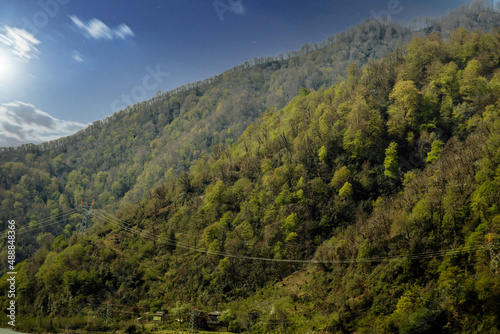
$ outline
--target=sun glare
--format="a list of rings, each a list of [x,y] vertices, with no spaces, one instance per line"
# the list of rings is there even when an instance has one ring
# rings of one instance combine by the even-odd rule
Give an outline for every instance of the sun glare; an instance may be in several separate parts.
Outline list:
[[[3,80],[7,79],[9,73],[11,69],[12,64],[8,56],[5,54],[1,52],[0,53],[0,80],[5,81]]]

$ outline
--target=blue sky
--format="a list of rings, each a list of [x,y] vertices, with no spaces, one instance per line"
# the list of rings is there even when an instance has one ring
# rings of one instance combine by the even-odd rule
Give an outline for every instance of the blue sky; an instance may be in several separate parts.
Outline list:
[[[87,124],[110,115],[126,106],[153,97],[158,90],[167,91],[189,82],[202,80],[255,57],[262,57],[298,49],[306,42],[319,42],[332,35],[375,15],[390,14],[392,21],[407,22],[417,16],[439,16],[467,1],[460,0],[362,0],[356,1],[320,0],[301,1],[295,0],[65,0],[41,0],[37,1],[1,0],[0,5],[0,146],[16,145],[26,142],[38,142],[74,132]]]

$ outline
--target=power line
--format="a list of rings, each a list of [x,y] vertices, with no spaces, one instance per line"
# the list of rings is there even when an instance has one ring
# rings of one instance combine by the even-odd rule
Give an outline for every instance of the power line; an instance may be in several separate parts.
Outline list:
[[[312,264],[346,264],[365,263],[389,261],[406,259],[415,260],[428,258],[453,256],[478,251],[485,251],[484,245],[480,245],[441,250],[423,252],[419,253],[413,253],[404,255],[346,259],[330,260],[326,261],[316,260],[281,259],[258,257],[234,254],[212,251],[206,249],[198,248],[188,245],[160,236],[153,235],[152,233],[144,230],[138,231],[132,229],[121,220],[101,210],[94,210],[94,214],[104,220],[108,219],[110,223],[120,227],[129,232],[146,238],[150,240],[162,240],[170,244],[174,244],[179,247],[193,251],[210,255],[260,261],[293,263]]]
[[[341,259],[323,261],[317,260],[279,259],[249,256],[243,255],[212,251],[206,249],[194,247],[190,245],[158,235],[137,226],[130,226],[118,218],[102,210],[89,210],[82,207],[84,211],[84,216],[90,220],[92,215],[124,230],[134,235],[138,235],[149,240],[163,240],[168,244],[192,251],[209,255],[259,261],[296,263],[309,264],[350,264],[378,262],[409,259],[414,260],[438,257],[446,257],[479,251],[489,251],[491,255],[492,272],[498,273],[499,255],[498,249],[500,246],[498,242],[491,242],[491,235],[488,246],[480,245],[459,247],[450,249],[437,250],[393,256],[384,256],[363,258]],[[23,230],[19,234],[29,232],[41,228],[62,222],[65,217],[75,213],[79,213],[79,209],[74,209],[54,217],[49,217],[38,221],[38,223],[47,222],[55,219],[55,222],[38,227]],[[138,314],[132,311],[130,306],[119,304],[111,304],[111,301],[106,301],[105,317],[108,322],[113,310],[119,313]],[[304,320],[287,315],[285,319],[268,319],[271,321],[284,324],[300,322]],[[197,309],[192,309],[190,328],[196,330],[196,317]],[[138,310],[143,310],[139,307],[134,307]],[[354,312],[348,312],[354,314],[360,310]]]
[[[44,224],[40,226],[34,227],[29,227],[21,226],[19,232],[16,231],[16,235],[20,235],[26,233],[31,232],[35,230],[40,229],[57,224],[64,222],[64,220],[63,219],[76,213],[79,213],[79,209],[72,209],[72,210],[62,213],[54,217],[48,217],[41,220],[39,220],[33,223],[38,223],[38,224],[50,221],[55,220],[54,222],[48,224]]]

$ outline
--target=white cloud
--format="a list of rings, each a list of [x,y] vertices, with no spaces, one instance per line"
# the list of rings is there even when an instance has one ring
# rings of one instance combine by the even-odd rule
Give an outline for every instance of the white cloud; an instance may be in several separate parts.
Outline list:
[[[6,103],[0,105],[0,147],[17,146],[28,143],[35,143],[35,144],[52,140],[72,134],[86,127],[87,124],[57,119],[45,112],[38,109],[33,105],[17,101]]]
[[[121,24],[116,30],[115,28],[115,35],[120,38],[123,39],[124,39],[129,36],[134,36],[134,34],[132,30],[126,25],[125,24]]]
[[[81,63],[84,61],[81,55],[78,51],[73,51],[73,59],[78,62]]]
[[[76,15],[71,15],[70,18],[75,26],[86,36],[90,38],[99,39],[111,40],[115,38],[124,39],[128,37],[134,36],[134,32],[125,24],[121,24],[116,28],[112,29],[100,20],[95,18],[94,18],[87,23],[82,22]]]
[[[233,12],[238,15],[242,15],[245,14],[245,9],[243,5],[243,1],[239,1],[234,5],[232,7]]]
[[[23,29],[13,27],[5,26],[2,28],[0,28],[0,42],[7,46],[11,53],[15,56],[21,61],[26,62],[33,58],[36,58],[39,51],[36,47],[36,45],[40,44],[40,41],[34,37],[31,33]]]

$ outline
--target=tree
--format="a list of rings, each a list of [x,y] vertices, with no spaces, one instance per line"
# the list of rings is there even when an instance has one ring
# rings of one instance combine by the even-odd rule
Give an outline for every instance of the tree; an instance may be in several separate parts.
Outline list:
[[[428,163],[432,163],[439,159],[441,151],[444,146],[444,144],[442,141],[438,140],[434,140],[432,143],[431,147],[431,151],[428,154],[426,161]]]
[[[218,320],[226,326],[227,331],[229,331],[229,327],[230,323],[236,319],[236,318],[233,314],[230,309],[225,309],[218,318]]]
[[[310,94],[310,90],[304,87],[301,87],[298,93],[298,96],[303,97],[305,97]]]
[[[351,183],[348,182],[347,181],[339,191],[339,196],[343,198],[348,198],[352,196],[353,194],[353,189]]]
[[[394,179],[398,179],[400,173],[398,155],[397,148],[398,146],[396,142],[391,142],[387,149],[385,150],[386,156],[384,162],[385,172],[384,170],[384,175],[389,178]]]
[[[345,166],[342,167],[336,171],[330,183],[330,184],[336,191],[340,190],[342,186],[344,186],[346,182],[348,182],[351,173],[349,169]]]
[[[425,77],[429,69],[432,65],[432,63],[443,58],[442,41],[438,33],[432,33],[427,38],[417,37],[412,39],[407,48],[406,61],[398,76],[400,80],[413,80],[420,83]]]
[[[448,45],[447,43],[449,53],[454,61],[463,66],[472,58],[477,51],[479,39],[478,35],[474,33],[469,33],[466,28],[461,27],[456,30],[450,34]]]
[[[321,162],[326,163],[327,161],[327,157],[328,153],[326,148],[327,147],[323,146],[319,149],[318,154],[318,156]]]
[[[181,322],[187,319],[188,313],[190,308],[189,305],[185,304],[183,304],[179,301],[177,301],[176,304],[176,306],[172,308],[171,309],[169,313],[178,318]]]
[[[417,113],[419,107],[422,93],[416,88],[414,81],[398,81],[390,95],[390,97],[393,101],[388,110],[389,115],[388,128],[388,133],[398,138],[403,138],[405,131],[408,126],[412,127],[416,125]]]
[[[345,125],[346,129],[343,140],[344,147],[349,153],[353,159],[361,160],[372,157],[381,141],[381,137],[383,133],[383,121],[379,112],[379,111],[369,107],[364,97],[358,93],[351,110],[347,116]]]
[[[471,60],[467,65],[463,73],[463,75],[460,81],[460,93],[464,99],[470,101],[474,101],[478,98],[483,95],[487,87],[487,82],[485,78],[480,76],[482,68],[481,63],[476,60]]]

